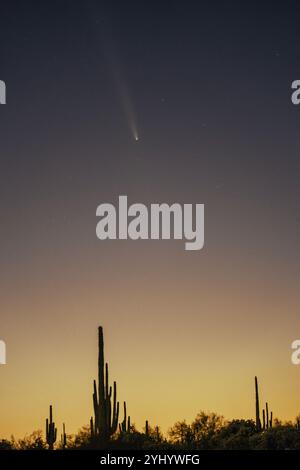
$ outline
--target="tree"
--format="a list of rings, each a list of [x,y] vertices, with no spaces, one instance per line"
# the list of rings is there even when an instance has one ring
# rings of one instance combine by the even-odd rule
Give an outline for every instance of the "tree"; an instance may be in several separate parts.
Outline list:
[[[191,427],[192,426],[187,424],[185,420],[183,421],[179,421],[177,422],[169,429],[168,434],[172,443],[186,445],[190,446],[193,442],[194,441],[193,432]]]

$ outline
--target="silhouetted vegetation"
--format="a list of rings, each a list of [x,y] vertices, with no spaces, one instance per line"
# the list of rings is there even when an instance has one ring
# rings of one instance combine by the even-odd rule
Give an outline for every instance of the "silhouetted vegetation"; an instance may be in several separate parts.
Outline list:
[[[148,433],[144,430],[140,433],[133,424],[129,433],[118,432],[106,442],[106,449],[128,449],[161,450],[271,450],[288,450],[295,449],[300,450],[300,432],[297,420],[293,423],[282,423],[277,420],[273,427],[265,430],[257,431],[255,420],[237,420],[225,421],[222,416],[201,411],[190,424],[184,421],[176,422],[170,429],[165,437],[157,426],[152,429],[148,424]],[[18,440],[13,439],[0,441],[0,450],[45,450],[49,447],[42,435],[42,431],[35,431],[30,435]],[[85,426],[75,435],[67,435],[65,442],[57,443],[56,449],[96,449],[104,447],[92,438],[89,426]]]
[[[68,435],[64,423],[60,441],[57,443],[57,430],[53,417],[52,405],[50,405],[49,416],[46,420],[46,432],[44,437],[42,431],[36,431],[22,439],[16,440],[13,436],[10,440],[4,439],[0,440],[0,450],[58,450],[79,449],[124,449],[167,450],[175,449],[180,450],[279,450],[300,449],[300,416],[296,417],[295,422],[282,423],[277,419],[273,420],[273,413],[269,411],[268,402],[262,412],[262,417],[260,411],[259,389],[257,377],[255,377],[255,420],[236,420],[226,421],[221,415],[200,411],[192,422],[178,421],[169,429],[167,436],[163,434],[158,426],[151,427],[147,419],[143,431],[138,431],[127,412],[126,401],[123,405],[123,420],[119,423],[119,403],[117,399],[117,384],[113,381],[113,387],[109,385],[109,375],[108,364],[104,362],[104,352],[103,329],[99,326],[98,335],[98,387],[95,379],[93,385],[93,399],[94,417],[90,418],[89,425],[85,426],[75,435]]]

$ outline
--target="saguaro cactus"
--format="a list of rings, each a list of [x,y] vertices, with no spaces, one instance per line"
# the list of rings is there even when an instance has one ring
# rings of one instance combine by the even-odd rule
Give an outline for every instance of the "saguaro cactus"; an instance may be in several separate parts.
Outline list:
[[[149,437],[149,424],[148,420],[146,420],[145,425],[145,433],[146,437]]]
[[[269,416],[269,407],[267,401],[266,404],[266,408],[267,409],[263,410],[263,430],[267,429],[272,428],[273,420],[273,412],[271,411]],[[269,417],[270,415],[270,419]]]
[[[65,423],[63,423],[63,431],[61,435],[61,445],[62,449],[65,449],[67,444],[67,436],[65,430]]]
[[[91,434],[103,441],[108,440],[116,431],[118,427],[119,413],[119,402],[117,402],[117,389],[116,382],[113,383],[113,392],[111,386],[109,386],[108,363],[105,364],[105,376],[104,373],[104,349],[103,330],[101,326],[98,329],[98,391],[97,388],[96,380],[94,380],[93,404],[94,408],[95,422],[91,424]]]
[[[54,446],[55,441],[56,443],[57,433],[57,427],[56,429],[55,424],[53,421],[52,409],[52,405],[50,405],[50,416],[49,421],[47,417],[46,422],[46,439],[48,446],[49,450],[53,450]]]
[[[268,404],[266,401],[266,427],[268,430],[269,426],[269,413]]]
[[[259,393],[258,388],[258,381],[256,375],[255,378],[255,394],[256,416],[256,427],[257,431],[265,430],[271,428],[272,428],[273,422],[273,412],[269,413],[269,406],[267,401],[266,403],[266,407],[262,411],[263,425],[261,424],[260,415]]]
[[[120,433],[129,433],[131,429],[131,420],[129,415],[127,418],[127,412],[126,403],[124,400],[124,418],[122,422],[119,426],[119,429]]]
[[[94,426],[93,417],[91,417],[90,420],[90,430],[91,438],[93,439],[95,436],[95,430]]]
[[[259,399],[258,382],[256,375],[255,377],[255,397],[256,415],[256,428],[259,432],[261,429],[260,412]]]

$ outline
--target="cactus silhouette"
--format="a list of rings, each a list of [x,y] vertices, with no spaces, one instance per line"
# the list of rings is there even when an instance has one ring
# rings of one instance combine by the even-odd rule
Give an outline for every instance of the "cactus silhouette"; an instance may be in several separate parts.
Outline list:
[[[113,390],[109,384],[108,363],[105,364],[105,376],[104,373],[104,349],[103,330],[101,326],[98,329],[98,391],[97,388],[96,380],[94,380],[93,402],[94,410],[94,423],[91,419],[91,435],[96,438],[104,442],[108,440],[117,430],[119,417],[119,402],[117,402],[117,386],[115,381],[113,384]]]
[[[149,424],[148,420],[146,420],[145,425],[145,434],[148,438],[149,436]]]
[[[269,416],[269,406],[267,401],[266,403],[266,408],[262,410],[263,425],[262,423],[261,425],[260,416],[259,394],[258,385],[258,381],[256,375],[255,378],[255,391],[256,413],[256,427],[257,431],[265,430],[271,428],[272,428],[273,422],[273,414],[272,410]]]
[[[256,416],[256,428],[259,432],[261,429],[260,412],[259,399],[258,382],[256,375],[255,377],[255,398]]]
[[[90,420],[90,430],[91,438],[93,439],[95,436],[95,431],[93,417],[91,417]]]
[[[119,424],[119,430],[121,434],[124,433],[130,433],[131,427],[131,420],[129,415],[127,418],[127,410],[126,403],[124,400],[124,418],[122,422],[122,423]]]
[[[63,431],[61,435],[61,445],[62,449],[65,449],[67,444],[67,436],[65,430],[65,423],[63,423]]]
[[[56,443],[57,434],[57,430],[53,421],[52,409],[52,405],[50,405],[50,410],[49,414],[50,414],[49,420],[47,417],[46,422],[46,439],[48,446],[49,450],[53,450],[54,446],[55,441]]]
[[[266,427],[268,430],[269,426],[269,413],[268,404],[266,401]]]
[[[267,401],[266,403],[266,408],[267,409],[263,410],[263,430],[265,430],[271,428],[272,428],[273,420],[273,414],[272,410],[269,416],[269,407]],[[270,419],[269,417],[270,415]]]

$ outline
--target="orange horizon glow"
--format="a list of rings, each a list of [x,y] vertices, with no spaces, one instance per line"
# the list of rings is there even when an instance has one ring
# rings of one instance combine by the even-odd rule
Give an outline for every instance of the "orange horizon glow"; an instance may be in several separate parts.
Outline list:
[[[49,404],[53,404],[54,418],[59,431],[64,421],[68,434],[76,433],[81,426],[86,425],[93,414],[92,401],[92,380],[97,377],[97,328],[100,324],[104,326],[105,356],[110,368],[110,381],[117,380],[118,398],[121,404],[125,400],[133,423],[141,430],[146,420],[152,425],[159,425],[165,433],[176,421],[186,419],[189,423],[200,410],[217,412],[228,419],[239,418],[254,419],[254,376],[258,375],[262,407],[267,400],[275,417],[284,420],[294,419],[300,410],[298,395],[300,384],[300,369],[290,363],[290,345],[295,336],[295,324],[282,328],[282,308],[297,312],[297,304],[294,285],[290,284],[283,295],[281,291],[273,288],[272,295],[268,295],[269,285],[263,285],[255,271],[247,273],[247,284],[240,275],[238,293],[231,284],[216,279],[216,285],[211,281],[209,272],[205,276],[195,275],[205,263],[205,254],[193,269],[192,282],[185,282],[187,268],[191,271],[181,247],[174,242],[171,249],[181,268],[175,271],[162,262],[162,253],[154,243],[151,248],[152,257],[142,255],[142,245],[138,246],[139,258],[123,252],[123,265],[117,274],[109,269],[109,260],[102,262],[103,278],[92,283],[82,270],[70,269],[69,287],[61,283],[59,272],[52,272],[53,284],[40,280],[37,286],[24,285],[18,289],[18,298],[6,297],[10,300],[2,307],[7,311],[22,311],[17,324],[7,321],[3,331],[7,346],[7,366],[1,366],[1,392],[0,413],[2,418],[1,437],[21,437],[37,429],[44,430]],[[135,274],[125,276],[128,261],[135,262]],[[272,279],[272,286],[279,285],[281,280]],[[156,262],[160,262],[160,272],[155,271]],[[222,267],[232,271],[232,264]],[[165,270],[173,273],[166,279]],[[145,264],[151,269],[144,271]]]

